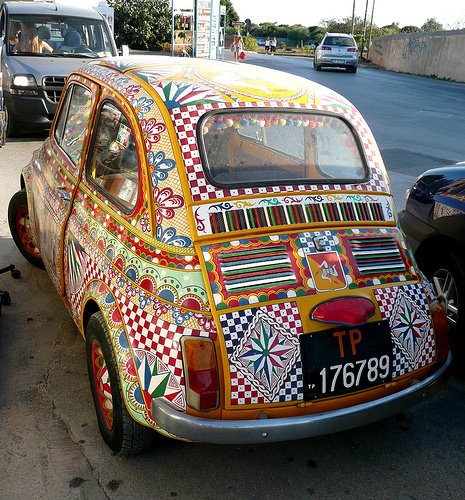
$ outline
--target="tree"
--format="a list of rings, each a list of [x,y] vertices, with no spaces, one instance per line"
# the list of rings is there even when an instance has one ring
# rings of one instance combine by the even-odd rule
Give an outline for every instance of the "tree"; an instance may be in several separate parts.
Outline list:
[[[421,30],[417,26],[409,25],[408,26],[404,26],[404,27],[400,29],[400,33],[407,33],[420,32]]]
[[[322,26],[323,24],[325,32],[342,33],[350,34],[352,29],[352,17],[348,17],[341,19],[331,19],[322,21]],[[354,33],[362,33],[363,29],[363,18],[356,16],[354,20]]]
[[[235,10],[232,4],[231,0],[220,0],[220,4],[226,6],[226,21],[228,26],[233,26],[232,22],[236,21],[239,21],[239,16]]]
[[[443,25],[440,23],[434,18],[430,18],[426,20],[426,22],[421,26],[421,30],[425,32],[442,31],[444,30]]]
[[[171,37],[171,12],[169,0],[113,0],[108,3],[114,8],[115,22],[115,38],[118,45],[125,44],[134,49],[145,50],[161,50],[163,42],[170,41]]]
[[[389,25],[386,25],[381,28],[380,33],[382,35],[394,35],[399,33],[400,32],[399,23],[394,22]]]
[[[294,45],[298,45],[302,42],[307,43],[309,39],[309,32],[307,28],[301,25],[292,25],[287,30],[287,38],[292,41]]]
[[[325,33],[324,29],[318,26],[311,26],[309,27],[308,28],[309,34],[309,38],[311,42],[316,43],[318,44],[322,39]]]

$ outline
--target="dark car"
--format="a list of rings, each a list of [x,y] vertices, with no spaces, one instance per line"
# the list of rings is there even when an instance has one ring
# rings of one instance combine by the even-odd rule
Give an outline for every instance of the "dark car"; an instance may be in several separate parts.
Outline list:
[[[418,178],[409,192],[405,208],[400,217],[401,227],[406,234],[419,266],[431,280],[438,294],[442,294],[447,303],[447,311],[452,347],[456,358],[464,359],[465,351],[465,190],[465,161],[456,165],[429,170]]]

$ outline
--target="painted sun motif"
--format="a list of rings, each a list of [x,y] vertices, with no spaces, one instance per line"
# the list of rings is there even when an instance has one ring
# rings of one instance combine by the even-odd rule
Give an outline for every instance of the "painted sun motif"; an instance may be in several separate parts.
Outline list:
[[[395,342],[399,346],[409,362],[413,365],[417,363],[419,355],[422,353],[422,347],[428,334],[430,327],[430,322],[416,306],[413,302],[409,300],[403,293],[401,293],[391,319],[391,327]]]
[[[242,340],[230,360],[236,367],[248,380],[271,400],[276,395],[285,379],[294,365],[299,351],[298,340],[289,333],[272,318],[262,311],[258,310]]]

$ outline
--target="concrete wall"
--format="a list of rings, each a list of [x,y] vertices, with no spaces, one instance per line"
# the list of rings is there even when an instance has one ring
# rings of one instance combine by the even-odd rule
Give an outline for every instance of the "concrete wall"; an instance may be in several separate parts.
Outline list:
[[[369,59],[374,63],[389,70],[420,75],[434,76],[440,78],[449,79],[459,82],[465,82],[465,30],[455,30],[426,33],[412,33],[378,37],[373,40],[369,52]]]

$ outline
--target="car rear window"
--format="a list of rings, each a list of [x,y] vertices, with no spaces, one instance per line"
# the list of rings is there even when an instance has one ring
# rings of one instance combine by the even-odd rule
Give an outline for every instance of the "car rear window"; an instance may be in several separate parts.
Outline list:
[[[210,113],[200,122],[198,130],[201,153],[207,176],[212,183],[221,187],[280,184],[307,184],[337,181],[359,182],[365,179],[367,170],[358,140],[349,124],[341,118],[333,115],[273,110],[266,110],[251,112],[232,110]]]
[[[346,47],[352,47],[356,46],[356,45],[354,40],[348,37],[327,37],[324,41],[323,45],[328,45]]]

